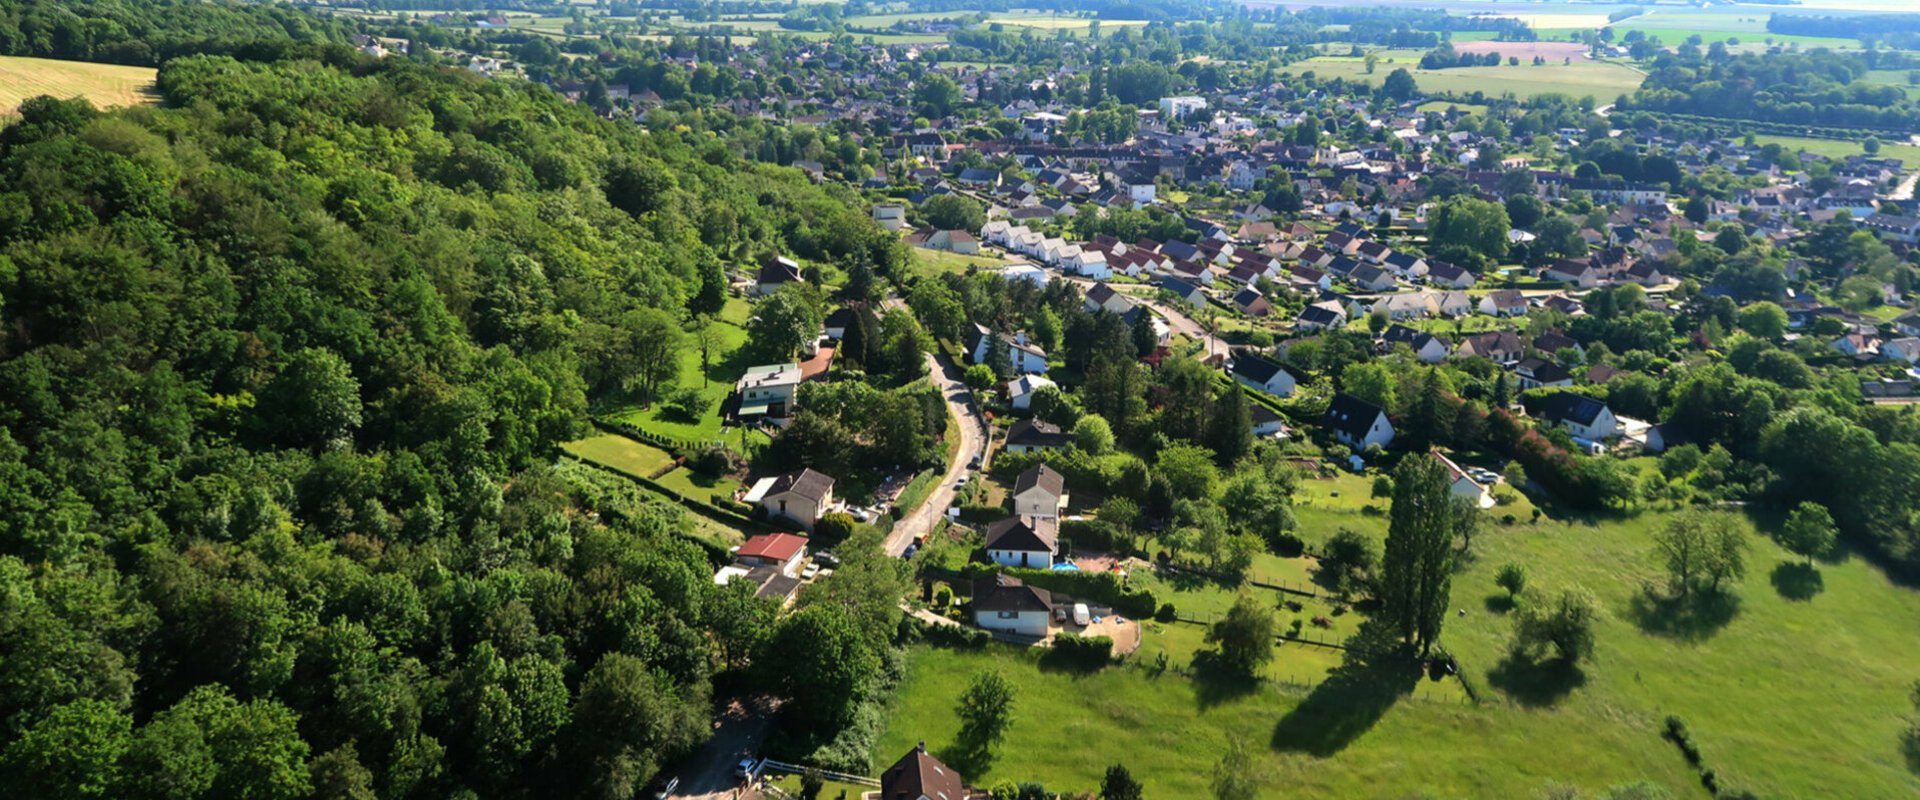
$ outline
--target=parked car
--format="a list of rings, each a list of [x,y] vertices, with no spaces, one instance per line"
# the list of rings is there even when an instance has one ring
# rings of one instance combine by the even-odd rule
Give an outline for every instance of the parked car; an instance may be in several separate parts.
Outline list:
[[[736,767],[736,776],[743,779],[751,778],[755,761],[752,759],[744,759],[739,761]]]
[[[802,570],[802,578],[806,580],[812,580],[819,572],[821,568],[818,564],[809,564]]]

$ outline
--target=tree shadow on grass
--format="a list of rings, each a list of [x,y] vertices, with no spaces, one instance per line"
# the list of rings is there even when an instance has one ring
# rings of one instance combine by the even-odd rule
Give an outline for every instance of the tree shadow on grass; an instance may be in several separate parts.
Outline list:
[[[935,755],[939,760],[971,780],[976,780],[991,768],[994,758],[990,743],[979,737],[963,730],[952,744],[940,749]]]
[[[1259,689],[1259,680],[1219,663],[1217,650],[1202,650],[1195,654],[1192,661],[1192,673],[1195,679],[1197,704],[1202,711],[1243,698]]]
[[[1489,684],[1524,705],[1531,707],[1552,707],[1586,682],[1586,676],[1578,665],[1559,659],[1536,662],[1519,653],[1511,652],[1488,674]]]
[[[1504,614],[1513,610],[1517,606],[1514,598],[1506,594],[1494,594],[1486,597],[1484,601],[1485,608],[1489,613]]]
[[[1770,575],[1770,581],[1778,593],[1787,600],[1804,601],[1809,600],[1824,591],[1824,581],[1822,573],[1812,565],[1803,562],[1783,561],[1774,568]]]
[[[1902,752],[1909,770],[1920,776],[1920,726],[1910,727],[1910,728],[1902,733]]]
[[[1685,597],[1662,597],[1647,589],[1633,597],[1629,604],[1628,616],[1644,633],[1682,640],[1699,641],[1714,636],[1739,614],[1741,603],[1739,596],[1730,592],[1698,590]]]
[[[1329,673],[1328,679],[1316,687],[1303,702],[1287,713],[1276,725],[1269,745],[1275,750],[1301,752],[1321,758],[1336,754],[1370,729],[1403,696],[1415,690],[1422,675],[1421,663],[1412,657],[1377,623],[1367,622],[1347,643],[1350,648],[1342,665]]]

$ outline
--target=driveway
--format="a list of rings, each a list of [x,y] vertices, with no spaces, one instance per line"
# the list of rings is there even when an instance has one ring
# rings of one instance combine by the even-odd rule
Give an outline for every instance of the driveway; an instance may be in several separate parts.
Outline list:
[[[756,701],[735,701],[716,722],[712,737],[682,768],[678,775],[680,784],[670,797],[687,800],[733,800],[744,785],[733,773],[739,761],[757,756],[771,724],[776,702],[764,698]]]
[[[956,457],[924,504],[896,522],[885,542],[885,552],[896,557],[903,554],[910,542],[921,533],[930,531],[934,522],[953,502],[955,481],[969,473],[969,463],[975,455],[982,454],[986,437],[986,423],[970,401],[971,395],[963,380],[961,368],[942,354],[928,353],[930,377],[939,387],[961,438]]]

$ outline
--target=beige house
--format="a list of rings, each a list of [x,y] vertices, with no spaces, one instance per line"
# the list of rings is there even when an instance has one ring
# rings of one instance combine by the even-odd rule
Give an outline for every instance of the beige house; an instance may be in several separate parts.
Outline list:
[[[1064,476],[1045,464],[1039,464],[1020,474],[1015,481],[1013,496],[1015,515],[1042,518],[1056,518],[1067,503],[1068,495],[1064,487]]]
[[[739,398],[738,417],[742,419],[754,419],[762,417],[781,419],[790,415],[794,408],[797,389],[804,377],[798,363],[790,363],[749,367],[736,384],[735,390]]]
[[[831,511],[834,506],[833,494],[834,478],[807,468],[797,471],[759,480],[743,499],[747,503],[760,506],[770,518],[783,518],[797,523],[810,534],[820,516]]]

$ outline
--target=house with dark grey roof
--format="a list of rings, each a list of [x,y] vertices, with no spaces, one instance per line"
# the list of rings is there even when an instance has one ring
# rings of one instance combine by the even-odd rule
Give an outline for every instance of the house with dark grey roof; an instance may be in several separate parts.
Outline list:
[[[1203,308],[1207,306],[1208,302],[1206,294],[1196,285],[1180,279],[1171,277],[1163,277],[1159,283],[1157,288],[1172,292],[1181,300],[1197,308]]]
[[[1512,331],[1494,331],[1466,336],[1455,352],[1457,357],[1484,357],[1502,366],[1517,363],[1524,355],[1524,345],[1518,334]]]
[[[1062,474],[1045,464],[1038,464],[1021,473],[1016,479],[1012,495],[1015,515],[1037,518],[1056,518],[1067,504],[1068,496]]]
[[[1528,357],[1519,361],[1514,368],[1521,389],[1530,389],[1548,387],[1569,387],[1573,385],[1573,376],[1568,370],[1553,362],[1537,357]]]
[[[1254,288],[1249,287],[1242,289],[1235,294],[1232,301],[1236,308],[1249,316],[1262,317],[1269,315],[1272,311],[1271,305],[1267,298]]]
[[[1347,313],[1336,303],[1316,303],[1305,307],[1295,321],[1296,329],[1328,328],[1333,329],[1346,327],[1348,320]]]
[[[1416,357],[1427,363],[1438,363],[1448,357],[1451,347],[1444,339],[1431,333],[1395,323],[1384,331],[1381,338],[1381,345],[1389,351],[1396,345],[1404,344],[1413,350]]]
[[[1003,566],[1023,568],[1048,569],[1052,567],[1054,557],[1058,553],[1057,524],[1053,519],[1017,516],[1004,518],[988,525],[985,534],[985,549],[990,560]]]
[[[1011,576],[1000,573],[973,581],[971,602],[976,624],[983,629],[1029,636],[1047,636],[1054,605],[1052,594],[1047,590],[1029,586]]]
[[[756,284],[756,293],[763,296],[771,294],[785,284],[804,282],[799,265],[794,260],[784,257],[775,257],[764,264],[757,277]]]
[[[1072,443],[1072,436],[1063,432],[1056,426],[1041,420],[1024,419],[1015,423],[1009,429],[1005,443],[1006,452],[1022,453],[1043,450],[1059,450],[1065,448]]]
[[[760,479],[743,499],[746,503],[760,506],[770,518],[783,518],[792,520],[810,533],[821,515],[830,511],[834,505],[833,491],[834,478],[807,468],[802,470]]]
[[[1611,438],[1618,433],[1618,420],[1604,402],[1573,392],[1559,392],[1548,398],[1542,408],[1541,418],[1565,428],[1576,438],[1597,442]]]
[[[1241,384],[1277,397],[1288,397],[1295,391],[1296,381],[1293,376],[1279,364],[1256,355],[1248,354],[1234,359],[1231,370],[1234,379]]]
[[[1336,394],[1330,403],[1323,420],[1334,431],[1336,439],[1353,447],[1360,448],[1375,444],[1385,447],[1390,444],[1394,436],[1394,431],[1385,411],[1378,406],[1348,394],[1342,392]]]

